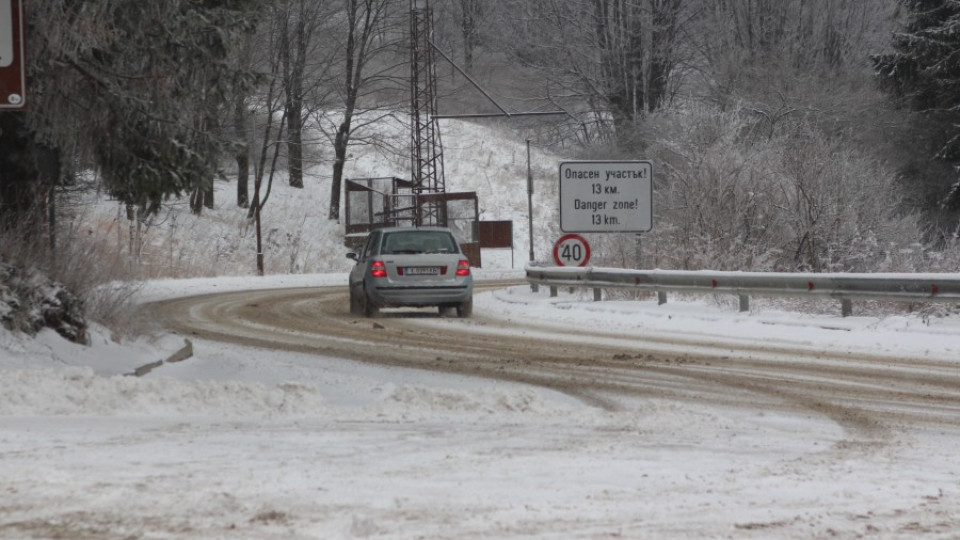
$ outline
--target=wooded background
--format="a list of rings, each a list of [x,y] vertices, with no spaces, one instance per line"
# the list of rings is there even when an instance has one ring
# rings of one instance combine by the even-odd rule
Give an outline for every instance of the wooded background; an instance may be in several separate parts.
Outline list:
[[[607,252],[620,254],[621,264],[669,268],[838,271],[951,269],[957,251],[960,75],[960,4],[946,0],[431,0],[436,30],[432,40],[501,102],[514,111],[563,110],[565,115],[504,125],[546,148],[585,158],[648,159],[656,163],[657,228],[645,237],[642,257],[629,234],[610,238]],[[303,172],[321,147],[332,149],[329,219],[340,217],[343,166],[352,145],[373,144],[401,155],[409,149],[390,141],[358,136],[358,126],[384,116],[403,116],[409,109],[408,59],[410,2],[401,0],[33,0],[26,6],[29,104],[24,112],[0,112],[0,227],[9,238],[35,235],[56,249],[57,198],[84,186],[81,172],[96,171],[108,193],[124,204],[132,221],[156,211],[171,197],[189,197],[195,213],[213,205],[214,181],[235,182],[237,208],[251,214],[269,195],[274,170],[287,169],[289,189],[305,189]],[[441,113],[493,112],[497,110],[451,66],[438,64]]]

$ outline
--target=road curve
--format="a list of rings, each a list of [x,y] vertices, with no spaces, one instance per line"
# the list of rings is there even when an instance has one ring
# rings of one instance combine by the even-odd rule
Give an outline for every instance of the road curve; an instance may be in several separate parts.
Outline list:
[[[154,304],[150,306],[167,326],[182,334],[242,344],[358,360],[371,363],[456,373],[537,385],[570,394],[596,406],[616,410],[624,396],[657,398],[733,407],[815,413],[827,416],[845,429],[850,443],[881,445],[904,426],[960,427],[960,371],[955,362],[926,359],[878,357],[752,345],[735,346],[670,337],[671,347],[687,346],[684,353],[663,353],[662,341],[655,337],[627,337],[613,333],[551,329],[533,322],[523,323],[526,336],[519,332],[516,321],[507,322],[479,311],[472,320],[442,319],[434,311],[387,312],[375,320],[349,315],[346,287],[324,287],[237,292],[182,298]],[[483,284],[477,289],[501,287],[505,284]]]

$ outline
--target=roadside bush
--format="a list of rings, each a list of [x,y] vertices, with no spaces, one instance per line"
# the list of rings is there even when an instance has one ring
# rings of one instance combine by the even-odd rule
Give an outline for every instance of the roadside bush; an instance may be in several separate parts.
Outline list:
[[[76,230],[66,228],[60,232],[56,251],[51,250],[47,240],[24,230],[8,229],[0,232],[0,315],[6,328],[33,333],[43,327],[50,327],[68,339],[82,343],[86,340],[87,320],[96,321],[119,333],[131,331],[135,310],[131,300],[137,289],[136,281],[129,279],[134,275],[124,258],[103,247],[93,236],[81,234]]]
[[[907,271],[929,267],[917,245],[923,237],[916,217],[899,214],[895,176],[874,159],[830,139],[802,118],[786,122],[775,131],[764,129],[758,137],[756,120],[747,113],[706,110],[655,115],[647,127],[649,143],[645,157],[655,162],[654,230],[640,236],[640,257],[636,255],[635,235],[620,235],[603,240],[615,258],[649,268],[776,271],[853,272]]]
[[[62,285],[48,278],[41,272],[34,268],[23,270],[0,260],[0,323],[10,330],[34,334],[45,327],[51,328],[67,339],[76,343],[87,343],[87,325],[81,301]]]

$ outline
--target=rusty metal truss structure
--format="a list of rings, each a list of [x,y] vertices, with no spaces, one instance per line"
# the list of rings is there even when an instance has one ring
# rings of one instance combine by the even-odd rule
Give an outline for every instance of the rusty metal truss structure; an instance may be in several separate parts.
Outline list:
[[[437,119],[437,81],[434,49],[432,45],[433,25],[433,15],[428,0],[410,0],[410,85],[411,107],[411,175],[416,204],[415,217],[417,225],[432,225],[447,226],[447,218],[443,206],[429,197],[420,197],[420,195],[442,194],[446,191],[444,172],[442,141]]]

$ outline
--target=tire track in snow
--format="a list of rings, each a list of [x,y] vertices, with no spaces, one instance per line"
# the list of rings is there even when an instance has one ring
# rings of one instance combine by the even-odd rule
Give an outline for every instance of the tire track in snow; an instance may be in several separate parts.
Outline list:
[[[830,418],[845,429],[853,440],[870,447],[889,438],[892,427],[916,423],[957,426],[960,412],[960,372],[951,364],[929,360],[839,353],[774,344],[712,343],[702,337],[625,336],[603,331],[549,328],[534,321],[501,321],[493,314],[483,314],[471,321],[438,318],[436,311],[388,311],[375,320],[350,316],[345,287],[240,292],[184,298],[154,304],[153,309],[176,331],[209,339],[352,359],[376,364],[423,369],[532,384],[563,392],[605,409],[617,409],[623,396],[656,398],[742,408],[808,411]],[[499,284],[480,284],[477,289],[503,287]]]

